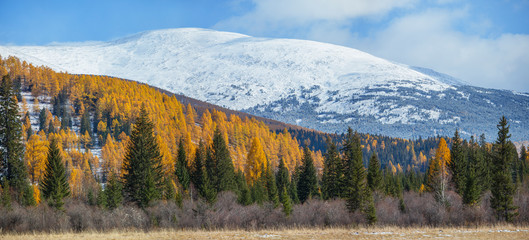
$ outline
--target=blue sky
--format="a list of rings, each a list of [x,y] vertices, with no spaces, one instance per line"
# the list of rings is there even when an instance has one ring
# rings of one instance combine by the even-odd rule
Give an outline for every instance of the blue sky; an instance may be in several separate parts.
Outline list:
[[[44,45],[54,42],[105,41],[148,30],[185,27],[195,27],[237,32],[259,37],[293,38],[314,40],[342,45],[359,49],[380,57],[406,64],[431,68],[451,75],[477,86],[510,89],[529,92],[529,0],[483,0],[479,1],[463,0],[250,0],[231,0],[227,1],[213,0],[176,1],[164,0],[138,1],[132,0],[50,1],[0,0],[0,45]]]

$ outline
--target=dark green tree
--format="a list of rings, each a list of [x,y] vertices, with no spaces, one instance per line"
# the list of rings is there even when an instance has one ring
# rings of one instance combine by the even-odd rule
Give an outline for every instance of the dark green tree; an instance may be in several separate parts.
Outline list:
[[[311,152],[306,146],[304,149],[303,165],[301,167],[301,172],[299,177],[297,190],[299,199],[302,204],[307,200],[311,198],[315,197],[319,195],[318,190],[318,182],[315,168],[312,157]]]
[[[46,108],[42,108],[39,115],[39,131],[42,131],[47,132],[47,125],[48,123],[46,122],[47,118]]]
[[[207,201],[211,203],[215,201],[216,197],[216,192],[206,170],[205,164],[206,158],[206,148],[204,142],[201,140],[198,147],[195,152],[195,162],[194,160],[191,176],[192,181],[200,196],[204,198]]]
[[[350,212],[354,212],[357,210],[362,209],[366,201],[366,192],[367,184],[366,175],[362,159],[362,151],[360,141],[359,133],[353,133],[351,128],[348,129],[347,137],[344,144],[344,189],[345,191],[343,195],[346,200],[346,204]]]
[[[81,121],[80,132],[81,134],[85,134],[87,131],[89,135],[92,135],[90,117],[88,109],[87,111],[86,109],[81,117]]]
[[[264,174],[266,187],[268,195],[268,200],[273,203],[275,209],[278,207],[280,202],[279,199],[279,195],[277,187],[275,178],[270,165],[268,165],[265,170],[266,171]]]
[[[104,194],[106,198],[106,206],[110,209],[114,209],[122,205],[123,199],[123,186],[119,180],[115,173],[112,173],[105,187]]]
[[[62,209],[64,204],[63,199],[70,196],[70,190],[69,185],[66,174],[65,167],[63,163],[58,144],[56,140],[52,140],[49,147],[48,152],[45,170],[43,179],[40,184],[41,191],[43,198],[47,200],[49,205],[58,209]]]
[[[287,191],[286,187],[284,186],[280,194],[281,203],[283,207],[283,211],[287,217],[288,216],[291,214],[292,210],[292,202]]]
[[[282,189],[284,188],[288,190],[290,186],[290,178],[289,174],[288,169],[287,169],[283,159],[280,159],[280,160],[277,173],[276,174],[276,183],[277,189]],[[279,199],[282,203],[283,201],[282,196],[280,193],[279,198]]]
[[[262,177],[256,180],[251,187],[251,191],[252,201],[260,205],[264,204],[263,203],[268,201],[268,194],[267,190],[265,186],[265,179],[263,175]]]
[[[383,179],[380,163],[376,154],[377,153],[373,153],[370,159],[368,168],[367,179],[367,184],[370,190],[373,191],[380,190],[382,189]]]
[[[498,219],[511,222],[518,213],[514,211],[518,208],[513,203],[513,198],[515,189],[510,170],[510,166],[512,157],[512,145],[509,139],[511,135],[509,133],[509,126],[505,117],[503,115],[498,125],[497,124],[498,132],[498,136],[494,145],[492,163],[493,172],[491,190],[492,195],[490,200],[491,206],[495,211]]]
[[[463,203],[467,205],[471,206],[475,205],[480,202],[483,186],[480,177],[483,173],[485,167],[484,162],[483,154],[480,147],[473,141],[471,141],[467,150],[468,154],[468,160],[467,169],[465,172],[465,183],[462,194]]]
[[[214,133],[212,145],[211,150],[211,157],[216,166],[215,171],[211,173],[215,175],[215,185],[217,192],[228,191],[236,191],[235,174],[233,163],[231,159],[229,151],[222,133],[218,127],[217,127]]]
[[[465,188],[466,179],[465,178],[466,174],[465,171],[467,168],[467,160],[465,154],[464,148],[462,144],[462,141],[459,135],[459,130],[458,132],[457,128],[452,139],[452,146],[450,154],[451,158],[449,165],[450,170],[452,174],[452,180],[454,183],[456,192],[461,195],[462,195]]]
[[[370,196],[367,197],[367,203],[364,211],[366,220],[369,225],[374,225],[377,221],[376,210],[373,197],[370,193],[366,193]]]
[[[145,106],[142,106],[134,128],[131,134],[130,140],[126,150],[126,154],[123,163],[123,171],[124,191],[128,200],[137,204],[142,208],[147,207],[154,200],[161,198],[164,184],[161,161],[162,157],[153,131],[154,125],[149,119]]]
[[[24,194],[28,188],[30,188],[27,174],[27,170],[23,162],[24,150],[24,145],[22,137],[22,128],[19,113],[19,108],[12,82],[7,74],[2,79],[0,86],[0,173],[0,183],[4,184],[8,183],[11,187],[11,191],[15,192],[15,199],[19,202],[25,204],[24,199],[31,197]]]
[[[187,159],[184,144],[183,139],[180,139],[178,147],[177,155],[177,159],[175,169],[175,173],[178,179],[178,180],[182,186],[184,191],[188,191],[190,184],[190,175],[188,171],[187,163]]]
[[[238,190],[238,203],[242,205],[250,205],[252,202],[251,192],[249,188],[245,179],[244,173],[240,171],[237,171],[236,175],[236,179]]]
[[[343,180],[342,168],[342,164],[340,156],[337,148],[334,142],[333,142],[329,136],[327,139],[327,153],[325,154],[324,165],[322,180],[322,193],[324,199],[329,199],[338,198],[343,190],[340,187]]]

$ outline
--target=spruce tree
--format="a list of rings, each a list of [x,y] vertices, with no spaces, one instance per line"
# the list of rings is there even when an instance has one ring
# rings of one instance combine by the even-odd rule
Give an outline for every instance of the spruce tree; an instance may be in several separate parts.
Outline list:
[[[265,186],[266,182],[265,183],[265,178],[266,177],[262,176],[260,178],[255,181],[251,187],[251,191],[252,201],[260,205],[264,204],[263,203],[268,201],[268,194],[267,190]]]
[[[310,150],[305,146],[304,151],[303,164],[301,168],[301,173],[299,177],[297,191],[298,189],[298,196],[301,203],[303,203],[307,200],[313,197],[318,196],[318,182],[316,172]]]
[[[281,191],[280,194],[281,203],[283,207],[283,212],[284,212],[286,216],[289,216],[291,214],[292,210],[292,202],[287,191],[286,187],[284,186]]]
[[[236,179],[238,191],[238,198],[237,200],[239,204],[244,205],[250,205],[252,202],[251,196],[251,192],[248,186],[243,172],[239,171],[237,171],[236,175]]]
[[[370,159],[368,168],[367,179],[367,184],[371,191],[381,190],[383,181],[382,174],[380,167],[380,163],[376,154],[377,153],[373,153]]]
[[[132,132],[123,163],[123,169],[124,191],[128,200],[137,204],[142,208],[147,207],[153,200],[162,198],[162,190],[164,185],[161,161],[162,158],[157,141],[154,135],[154,124],[150,121],[144,105],[142,105],[138,119],[136,120],[135,127]]]
[[[190,177],[187,166],[187,160],[183,139],[180,139],[178,147],[177,155],[177,159],[175,169],[175,173],[178,179],[178,180],[182,186],[184,191],[186,191],[189,189],[190,181]]]
[[[114,209],[118,207],[122,204],[123,198],[123,193],[122,191],[123,187],[115,173],[112,173],[106,186],[104,192],[106,200],[106,206],[110,209]]]
[[[45,108],[42,108],[39,114],[39,131],[42,131],[47,132],[47,121],[46,123],[47,117],[47,113]]]
[[[24,152],[24,145],[22,137],[22,128],[19,114],[18,103],[14,91],[12,83],[7,74],[2,79],[0,86],[0,172],[0,183],[5,184],[6,179],[11,188],[16,194],[16,201],[23,202],[25,188],[29,188],[29,184],[26,167],[23,162]]]
[[[366,206],[364,210],[365,217],[367,221],[368,225],[374,225],[377,221],[376,210],[373,197],[370,193],[366,193],[368,194],[367,198],[367,202]]]
[[[510,162],[512,158],[511,144],[509,140],[510,136],[509,131],[509,126],[505,117],[503,115],[498,125],[497,124],[498,132],[498,136],[494,145],[492,163],[493,170],[491,190],[492,195],[490,200],[491,206],[495,211],[498,219],[511,222],[517,214],[515,211],[517,208],[513,203],[514,190],[515,190],[510,171]]]
[[[265,170],[266,171],[264,174],[267,192],[268,192],[268,197],[269,201],[273,203],[275,209],[276,208],[278,207],[280,202],[279,199],[279,195],[275,179],[271,166],[268,165]]]
[[[362,157],[362,152],[358,133],[353,133],[351,127],[348,130],[347,138],[344,145],[344,186],[344,196],[346,200],[346,204],[350,212],[354,212],[362,208],[366,201],[366,196],[365,196],[367,185],[366,175],[363,164]]]
[[[47,200],[49,205],[58,209],[62,209],[64,204],[63,199],[70,195],[70,190],[66,174],[65,167],[62,161],[61,153],[56,140],[52,140],[49,147],[48,152],[45,170],[43,179],[40,184],[41,192],[43,197]]]
[[[86,109],[81,117],[81,121],[80,132],[81,134],[85,134],[87,131],[90,136],[92,135],[90,119],[89,113],[88,109],[87,111]]]
[[[234,168],[227,145],[223,136],[219,128],[217,127],[214,133],[212,145],[211,150],[211,156],[216,168],[214,172],[216,176],[215,181],[215,185],[217,192],[228,191],[236,191],[235,174]]]
[[[192,175],[192,180],[194,185],[197,189],[200,196],[204,198],[207,202],[211,203],[215,201],[216,197],[216,192],[212,183],[209,177],[208,172],[206,168],[206,158],[211,159],[207,153],[206,154],[207,150],[203,141],[201,140],[198,147],[195,152],[195,158]]]
[[[459,130],[458,132],[457,128],[452,139],[452,146],[450,154],[451,156],[451,160],[449,164],[450,169],[452,174],[452,180],[454,183],[456,192],[461,195],[462,195],[465,188],[466,179],[465,178],[465,171],[467,168],[466,158],[463,145],[462,146],[462,141],[459,135]]]
[[[468,160],[467,169],[465,172],[465,183],[462,194],[463,203],[467,205],[471,206],[475,205],[480,202],[481,196],[482,191],[483,193],[483,185],[480,177],[483,172],[485,167],[488,167],[483,165],[484,160],[482,152],[479,146],[473,141],[471,141],[467,150],[468,154]]]
[[[280,164],[279,162],[278,170],[276,174],[276,183],[277,189],[281,189],[286,188],[284,189],[289,189],[290,185],[290,178],[289,174],[288,169],[287,169],[283,159],[280,159]],[[282,202],[283,201],[281,193],[279,196],[279,200]]]
[[[324,162],[324,166],[322,180],[322,193],[324,199],[329,199],[338,198],[343,190],[340,187],[343,180],[342,169],[342,164],[340,156],[336,146],[334,142],[328,136],[327,143],[327,152],[325,156]]]

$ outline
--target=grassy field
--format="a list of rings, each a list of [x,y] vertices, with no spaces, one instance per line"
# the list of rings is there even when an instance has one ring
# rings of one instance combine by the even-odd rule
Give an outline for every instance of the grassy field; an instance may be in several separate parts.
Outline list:
[[[113,239],[222,239],[313,239],[323,239],[327,240],[340,239],[510,239],[529,239],[529,228],[525,227],[501,226],[496,227],[458,228],[398,228],[394,227],[378,228],[360,228],[346,229],[342,228],[334,229],[297,229],[275,230],[243,231],[245,230],[221,230],[217,231],[195,230],[184,230],[180,231],[172,230],[164,230],[147,232],[135,231],[118,231],[101,233],[95,232],[71,233],[61,233],[8,234],[0,235],[0,239],[10,240],[35,239],[47,239],[52,240],[73,239],[77,240],[94,239],[100,240]]]

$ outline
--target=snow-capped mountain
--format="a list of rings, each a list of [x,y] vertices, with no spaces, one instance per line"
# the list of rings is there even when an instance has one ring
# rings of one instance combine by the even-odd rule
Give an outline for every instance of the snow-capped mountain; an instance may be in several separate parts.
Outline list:
[[[466,135],[486,133],[490,140],[494,137],[496,124],[503,113],[510,121],[514,140],[529,139],[529,94],[474,87],[447,75],[425,68],[413,67],[391,62],[351,48],[305,40],[257,38],[239,34],[201,29],[172,29],[146,32],[113,41],[49,45],[45,46],[0,46],[1,56],[14,55],[33,64],[46,65],[56,70],[82,74],[108,75],[134,80],[211,103],[269,118],[329,132],[342,132],[348,125],[362,132],[402,137],[432,136],[436,134],[451,135],[457,126]]]

